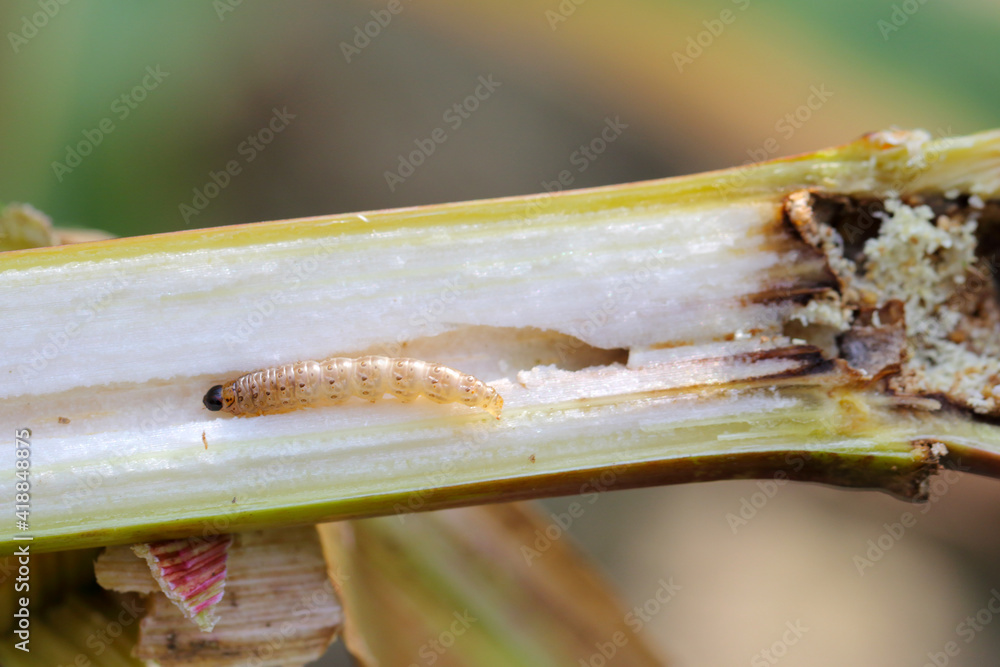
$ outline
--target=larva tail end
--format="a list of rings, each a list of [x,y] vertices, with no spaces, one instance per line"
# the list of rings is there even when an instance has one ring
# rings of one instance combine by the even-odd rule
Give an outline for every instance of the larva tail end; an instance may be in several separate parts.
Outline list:
[[[494,394],[485,407],[486,410],[498,420],[500,419],[503,405],[503,398],[498,394]]]
[[[215,385],[207,392],[203,398],[203,402],[206,408],[211,411],[220,411],[223,407],[222,395],[223,389],[222,385]]]

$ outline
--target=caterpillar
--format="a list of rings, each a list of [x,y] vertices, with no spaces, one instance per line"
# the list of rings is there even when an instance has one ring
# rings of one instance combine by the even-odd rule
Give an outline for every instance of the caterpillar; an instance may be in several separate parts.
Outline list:
[[[333,357],[320,361],[305,361],[273,367],[248,373],[223,385],[215,385],[204,395],[203,404],[211,411],[223,410],[237,416],[255,416],[280,413],[311,406],[339,404],[352,396],[374,401],[389,393],[408,403],[421,394],[438,403],[457,402],[484,409],[499,420],[504,399],[494,389],[475,377],[435,363],[408,358],[396,358],[381,356],[366,356],[358,358]]]

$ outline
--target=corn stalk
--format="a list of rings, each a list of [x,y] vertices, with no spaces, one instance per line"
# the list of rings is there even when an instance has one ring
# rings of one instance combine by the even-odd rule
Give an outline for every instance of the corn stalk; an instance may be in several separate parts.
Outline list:
[[[0,419],[8,430],[30,428],[30,515],[26,529],[0,527],[0,553],[9,553],[28,534],[35,552],[110,545],[666,483],[776,476],[848,486],[881,488],[911,500],[925,497],[927,477],[943,462],[993,476],[999,472],[1000,433],[992,388],[996,348],[980,334],[996,330],[987,305],[996,296],[990,272],[1000,174],[1000,132],[932,141],[925,133],[882,132],[836,149],[715,173],[557,194],[255,224],[6,252],[0,255],[0,326],[5,349],[0,361]],[[368,353],[432,359],[485,379],[502,393],[506,405],[500,422],[457,404],[363,402],[243,419],[209,413],[200,400],[208,387],[256,368],[300,360]],[[937,250],[920,257],[892,255],[892,238],[878,236],[887,215],[901,225],[912,217],[944,235]],[[951,281],[926,298],[889,288],[894,263],[932,267]],[[985,305],[968,313],[950,302],[970,273],[984,275]],[[15,499],[15,447],[0,454],[0,498]],[[962,357],[935,338],[953,336],[978,364],[973,386],[960,382]],[[851,228],[887,248],[879,264],[844,240]],[[883,215],[861,216],[868,201]]]

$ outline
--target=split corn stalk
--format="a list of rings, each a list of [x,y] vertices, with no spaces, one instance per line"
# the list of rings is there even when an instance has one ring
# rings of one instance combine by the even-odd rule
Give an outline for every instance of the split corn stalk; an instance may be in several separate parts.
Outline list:
[[[936,140],[921,132],[878,132],[841,147],[726,171],[567,193],[265,223],[0,253],[0,419],[13,441],[14,428],[31,428],[31,504],[28,530],[0,526],[0,554],[13,552],[15,534],[32,536],[34,551],[141,542],[535,497],[690,481],[771,476],[884,489],[908,499],[925,497],[927,477],[943,462],[993,476],[998,473],[995,288],[992,274],[1000,174],[1000,132]],[[201,399],[208,387],[252,370],[280,363],[366,353],[431,359],[489,381],[506,400],[501,421],[456,404],[361,402],[252,418],[228,418],[204,409]],[[0,452],[0,499],[15,499],[15,448]]]

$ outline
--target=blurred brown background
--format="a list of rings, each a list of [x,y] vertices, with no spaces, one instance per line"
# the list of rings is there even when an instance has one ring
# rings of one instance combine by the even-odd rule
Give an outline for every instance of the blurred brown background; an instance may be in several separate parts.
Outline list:
[[[987,0],[874,2],[579,0],[425,0],[269,3],[236,2],[93,3],[5,1],[0,11],[7,43],[0,51],[0,200],[32,202],[62,225],[100,228],[122,235],[538,192],[569,169],[574,188],[692,173],[835,145],[892,125],[924,128],[936,135],[967,133],[1000,126],[1000,6]],[[938,487],[934,504],[912,507],[883,495],[805,486],[733,482],[604,494],[570,528],[616,583],[628,605],[642,605],[667,577],[682,589],[643,631],[679,665],[1000,665],[1000,621],[987,605],[1000,589],[999,484],[964,475]],[[581,151],[609,125],[618,128],[600,156]],[[917,523],[897,536],[893,525],[911,511]],[[559,511],[569,500],[546,502],[546,511]],[[348,664],[337,649],[328,664]]]

